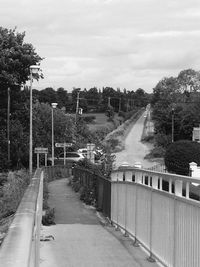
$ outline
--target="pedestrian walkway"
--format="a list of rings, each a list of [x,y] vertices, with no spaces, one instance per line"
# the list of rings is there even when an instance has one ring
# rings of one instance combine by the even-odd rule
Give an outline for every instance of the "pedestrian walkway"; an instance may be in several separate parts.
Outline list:
[[[102,224],[102,218],[98,216],[94,208],[87,206],[80,201],[78,194],[74,192],[68,184],[68,179],[55,180],[49,184],[49,205],[55,208],[55,219],[56,225],[50,226],[42,226],[42,230],[41,234],[43,237],[50,236],[49,241],[41,241],[40,250],[40,267],[123,267],[157,267],[157,263],[151,263],[147,261],[147,255],[139,248],[133,247],[131,239],[124,237],[120,231],[115,231],[113,227]]]

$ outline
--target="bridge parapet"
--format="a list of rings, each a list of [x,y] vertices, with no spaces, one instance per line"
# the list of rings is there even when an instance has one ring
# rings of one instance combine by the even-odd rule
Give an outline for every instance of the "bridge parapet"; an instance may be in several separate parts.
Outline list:
[[[193,267],[200,266],[200,256],[199,252],[200,248],[200,181],[198,177],[191,177],[153,171],[131,167],[121,167],[111,173],[111,220],[117,229],[121,228],[127,236],[127,234],[133,237],[135,245],[141,244],[150,253],[149,260],[157,259],[165,266],[187,267],[189,266]]]
[[[40,231],[40,227],[42,216],[43,187],[43,172],[41,169],[37,169],[32,180],[25,193],[14,217],[13,221],[10,226],[7,234],[1,246],[0,251],[0,262],[1,266],[8,267],[18,267],[39,266],[39,253]]]

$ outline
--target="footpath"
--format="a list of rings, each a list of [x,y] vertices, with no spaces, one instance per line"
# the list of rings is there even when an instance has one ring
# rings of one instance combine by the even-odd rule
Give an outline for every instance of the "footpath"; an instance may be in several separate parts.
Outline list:
[[[41,235],[40,250],[40,267],[157,267],[157,264],[147,261],[148,256],[140,247],[136,248],[131,244],[133,243],[131,239],[123,236],[121,232],[106,224],[103,217],[99,216],[95,209],[89,206],[87,206],[79,200],[79,195],[72,190],[70,186],[68,186],[68,179],[53,180],[49,185],[49,206],[55,208],[55,225],[49,226],[42,226]]]

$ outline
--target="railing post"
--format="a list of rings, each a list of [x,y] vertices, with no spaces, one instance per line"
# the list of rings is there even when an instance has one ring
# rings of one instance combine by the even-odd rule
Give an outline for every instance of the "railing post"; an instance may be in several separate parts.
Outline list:
[[[158,176],[153,175],[152,178],[152,186],[154,189],[158,189]]]
[[[125,184],[125,231],[124,236],[127,237],[128,237],[127,226],[127,188],[128,184]]]
[[[133,243],[133,246],[138,247],[139,245],[137,238],[137,217],[138,211],[137,212],[138,208],[137,207],[138,203],[137,205],[138,199],[138,186],[136,182],[135,187],[136,185],[135,200],[135,239]]]
[[[118,180],[119,182],[118,177],[117,175],[117,225],[115,229],[117,232],[119,229],[118,223],[120,222],[118,222],[119,218],[119,207],[118,209],[119,205],[119,185]]]
[[[125,174],[125,181],[130,182],[132,182],[132,171],[126,171]]]
[[[175,195],[180,196],[182,196],[182,186],[183,182],[180,180],[176,180],[175,183]]]
[[[153,211],[153,205],[152,201],[153,197],[153,191],[151,188],[151,193],[150,208],[150,243],[149,245],[150,255],[148,259],[149,262],[155,262],[155,260],[152,253],[152,238],[153,222],[153,213],[152,215]]]
[[[169,182],[169,193],[172,194],[172,179],[170,177]]]
[[[188,182],[186,182],[186,198],[189,199],[190,183]]]

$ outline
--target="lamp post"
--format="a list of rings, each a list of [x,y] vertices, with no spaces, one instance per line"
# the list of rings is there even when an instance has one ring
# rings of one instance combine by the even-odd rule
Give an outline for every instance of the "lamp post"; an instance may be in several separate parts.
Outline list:
[[[57,107],[57,103],[51,103],[52,109],[52,166],[54,166],[54,119],[53,110]]]
[[[172,108],[172,144],[174,141],[174,108]]]
[[[7,144],[8,148],[7,146],[8,154],[8,166],[10,169],[10,89],[8,86],[7,96],[8,94],[7,107]]]
[[[31,65],[33,66],[30,66],[30,132],[29,149],[29,172],[31,177],[32,173],[32,161],[33,155],[32,157],[33,151],[33,147],[32,140],[33,142],[32,131],[32,84],[33,74],[39,73],[38,72],[40,68],[38,67],[40,66],[35,65]]]
[[[80,89],[78,89],[77,92],[77,97],[76,108],[75,121],[75,125],[77,121],[78,112],[79,108],[79,99]]]

